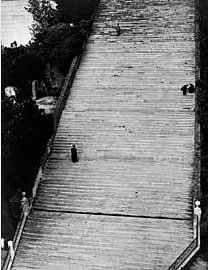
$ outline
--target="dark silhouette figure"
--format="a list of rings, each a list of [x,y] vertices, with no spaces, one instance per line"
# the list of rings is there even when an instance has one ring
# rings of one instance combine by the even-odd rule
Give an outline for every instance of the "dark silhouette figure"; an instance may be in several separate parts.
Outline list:
[[[187,93],[187,89],[188,91],[187,86],[188,85],[183,85],[181,88],[182,93],[183,91],[183,95],[186,95]]]
[[[120,36],[121,32],[121,29],[119,24],[118,22],[116,27],[117,35],[118,36]]]
[[[189,83],[187,89],[188,87],[188,92],[190,93],[194,93],[195,92],[195,88],[193,84]]]
[[[71,149],[71,160],[73,163],[78,162],[77,150],[74,144]]]

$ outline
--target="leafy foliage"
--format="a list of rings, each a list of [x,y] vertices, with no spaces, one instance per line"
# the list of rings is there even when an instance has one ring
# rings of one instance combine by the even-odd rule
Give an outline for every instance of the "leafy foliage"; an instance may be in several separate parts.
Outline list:
[[[5,48],[2,52],[2,72],[3,70],[2,77],[2,90],[9,85],[13,85],[21,89],[24,89],[24,91],[21,91],[22,95],[27,96],[31,96],[30,84],[32,80],[41,79],[44,75],[44,64],[43,59],[37,56],[35,50],[28,47],[21,46],[16,48]]]
[[[62,22],[76,22],[81,20],[82,19],[89,19],[92,14],[93,11],[98,4],[100,0],[62,0],[60,1],[60,5],[58,5],[59,13],[59,20]]]
[[[52,65],[56,65],[60,71],[64,74],[67,72],[71,62],[72,58],[80,53],[82,49],[82,45],[85,38],[81,31],[80,32],[80,28],[70,28],[69,25],[60,23],[55,26],[49,28],[47,33],[43,41],[42,48],[49,61]]]
[[[44,143],[46,143],[48,137],[52,130],[49,122],[44,115],[42,115],[35,102],[30,98],[24,99],[16,97],[16,99],[4,97],[2,99],[2,164],[4,167],[2,181],[3,179],[3,191],[9,195],[13,191],[19,186],[21,188],[29,192],[31,191],[32,182],[31,173],[39,162],[42,152]]]
[[[57,10],[54,6],[51,1],[47,0],[28,0],[28,5],[25,9],[32,14],[34,22],[31,29],[32,30],[33,38],[38,40],[41,39],[41,38],[44,33],[44,32],[49,26],[57,23]]]

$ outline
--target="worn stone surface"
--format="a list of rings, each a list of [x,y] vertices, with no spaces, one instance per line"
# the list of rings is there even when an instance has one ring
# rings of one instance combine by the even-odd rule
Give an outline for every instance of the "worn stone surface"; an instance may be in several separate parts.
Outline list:
[[[175,220],[174,225],[172,220],[165,219],[165,220],[116,216],[109,216],[82,214],[54,213],[39,211],[33,211],[28,220],[18,250],[17,256],[14,264],[13,269],[39,269],[43,270],[50,269],[56,270],[71,269],[133,269],[131,270],[140,269],[167,269],[172,259],[186,247],[187,241],[190,237],[190,233],[184,220]],[[175,232],[176,228],[178,231],[177,235]]]
[[[193,236],[192,218],[194,143],[194,95],[182,96],[180,88],[184,83],[195,83],[194,0],[173,0],[147,1],[139,0],[123,1],[103,0],[94,24],[94,28],[73,84],[70,95],[62,115],[54,142],[34,204],[33,211],[28,220],[18,250],[13,269],[139,269],[143,270],[166,269],[190,242]],[[74,164],[70,160],[70,149],[72,144],[76,144],[78,150],[79,162]],[[114,26],[118,20],[121,27],[121,35],[117,37]]]

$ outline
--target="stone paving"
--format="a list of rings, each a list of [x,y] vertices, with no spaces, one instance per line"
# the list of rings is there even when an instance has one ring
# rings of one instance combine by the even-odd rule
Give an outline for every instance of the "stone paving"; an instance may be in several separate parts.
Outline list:
[[[177,0],[128,0],[101,0],[100,6],[87,47],[76,75],[71,91],[61,118],[53,146],[38,191],[33,208],[25,227],[14,263],[13,269],[126,269],[157,270],[166,269],[186,247],[193,238],[192,216],[194,175],[194,112],[195,98],[193,94],[183,96],[179,88],[186,83],[195,83],[194,0],[181,1]],[[79,163],[71,163],[70,156],[71,144],[77,144]],[[121,35],[117,37],[115,27],[118,21],[121,28]]]

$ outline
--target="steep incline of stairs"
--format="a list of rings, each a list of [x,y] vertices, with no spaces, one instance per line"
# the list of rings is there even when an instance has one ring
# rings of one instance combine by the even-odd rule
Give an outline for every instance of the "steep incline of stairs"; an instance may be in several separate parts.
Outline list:
[[[45,169],[31,215],[28,220],[22,237],[13,269],[139,269],[143,270],[166,269],[190,242],[193,237],[192,216],[194,173],[194,95],[182,96],[180,88],[184,83],[195,83],[194,1],[190,0],[181,1],[177,0],[101,0],[99,11],[94,23],[93,31],[75,78],[68,101],[62,115],[52,150]],[[75,143],[78,150],[79,162],[74,164],[70,162],[70,146]],[[117,36],[114,27],[118,21],[121,27],[121,35]]]

